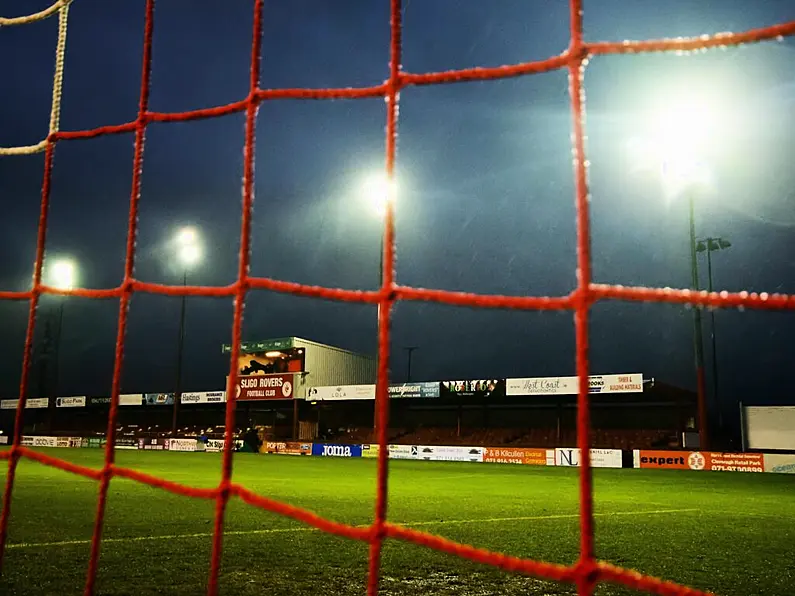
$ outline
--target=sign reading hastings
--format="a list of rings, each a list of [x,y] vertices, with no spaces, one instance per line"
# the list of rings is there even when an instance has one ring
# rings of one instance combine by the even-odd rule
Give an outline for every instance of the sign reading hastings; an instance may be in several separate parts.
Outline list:
[[[577,395],[579,390],[579,382],[577,376],[563,377],[512,378],[506,380],[506,396],[551,395]],[[589,387],[589,393],[643,393],[643,375],[639,373],[631,373],[628,374],[592,375],[588,377]]]
[[[236,391],[236,395],[237,399],[242,401],[265,400],[293,399],[293,374],[277,374],[275,375],[259,375],[239,376]]]

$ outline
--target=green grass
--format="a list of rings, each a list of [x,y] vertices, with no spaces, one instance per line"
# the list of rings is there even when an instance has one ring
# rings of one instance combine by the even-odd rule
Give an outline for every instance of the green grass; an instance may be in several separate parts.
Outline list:
[[[790,596],[795,593],[795,477],[787,475],[625,470],[595,470],[597,556],[601,559],[728,596]],[[568,564],[578,556],[577,469],[486,464],[391,461],[389,519],[456,540],[515,555]],[[96,593],[106,595],[197,595],[205,591],[210,553],[213,502],[181,497],[122,479],[112,480]],[[295,522],[253,508],[235,499],[230,503],[221,574],[221,594],[236,596],[259,594],[301,596],[365,594],[368,545],[309,530]],[[97,496],[97,483],[23,459],[18,470],[9,533],[9,545],[0,583],[0,595],[36,594],[65,596],[82,593]],[[237,454],[234,479],[258,493],[311,509],[322,515],[351,524],[367,524],[373,516],[375,460],[274,456]],[[573,587],[505,573],[390,539],[384,549],[381,586],[383,595],[484,596],[495,594],[546,596],[577,593]],[[220,454],[117,451],[117,463],[193,486],[213,487],[220,475]],[[61,449],[48,452],[84,465],[101,467],[102,451]],[[619,586],[601,584],[596,594],[609,596],[634,593]]]

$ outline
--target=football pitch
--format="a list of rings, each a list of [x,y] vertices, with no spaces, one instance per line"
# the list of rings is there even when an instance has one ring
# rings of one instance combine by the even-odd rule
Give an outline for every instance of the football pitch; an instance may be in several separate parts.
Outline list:
[[[600,559],[727,596],[791,596],[795,591],[795,476],[768,474],[595,469],[596,553]],[[512,465],[399,461],[390,461],[389,520],[459,541],[517,556],[568,564],[578,558],[577,469]],[[96,593],[106,595],[196,595],[204,593],[209,569],[214,502],[175,495],[118,477],[111,482]],[[368,544],[329,535],[233,499],[229,506],[220,581],[222,595],[365,595]],[[23,459],[18,467],[0,595],[49,594],[61,596],[83,593],[99,483]],[[375,460],[235,454],[234,481],[262,495],[282,500],[343,523],[367,525],[374,514]],[[494,594],[548,596],[576,593],[575,587],[506,573],[391,539],[385,542],[380,586],[384,595],[485,596]],[[220,477],[221,454],[117,451],[117,464],[193,486],[213,487]],[[43,451],[82,465],[102,467],[102,450],[52,449]],[[619,586],[601,583],[595,594],[606,596],[637,593]]]

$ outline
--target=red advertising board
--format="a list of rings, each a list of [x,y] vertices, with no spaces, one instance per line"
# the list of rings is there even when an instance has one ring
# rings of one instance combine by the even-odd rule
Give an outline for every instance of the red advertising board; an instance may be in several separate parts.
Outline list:
[[[725,471],[764,472],[764,454],[752,453],[729,453],[705,452],[640,450],[637,462],[638,467],[646,469],[673,469]]]
[[[546,449],[508,448],[496,448],[486,447],[483,453],[483,463],[509,463],[529,465],[547,465]]]
[[[294,390],[293,379],[293,374],[276,374],[274,375],[259,375],[239,376],[236,393],[237,399],[242,401],[263,400],[293,399]]]

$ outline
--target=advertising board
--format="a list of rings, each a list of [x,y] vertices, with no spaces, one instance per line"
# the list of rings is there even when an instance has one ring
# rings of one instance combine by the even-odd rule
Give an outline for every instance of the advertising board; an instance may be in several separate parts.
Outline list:
[[[56,437],[48,436],[31,436],[29,445],[35,447],[56,447],[58,446]]]
[[[25,403],[25,409],[36,409],[47,408],[49,404],[49,398],[28,398]],[[17,399],[0,400],[0,409],[16,409],[19,400]]]
[[[224,403],[226,400],[226,391],[213,391],[211,392],[185,392],[180,395],[180,403],[197,404],[202,403]]]
[[[343,457],[362,457],[362,445],[325,444],[320,444],[316,443],[312,445],[311,455],[316,456]]]
[[[81,437],[80,448],[104,448],[107,440],[103,437]]]
[[[421,459],[419,452],[419,446],[415,445],[388,445],[388,457],[391,459],[405,459],[412,460]],[[378,445],[371,445],[371,448],[375,447],[377,456]]]
[[[470,462],[483,462],[483,456],[484,448],[480,447],[454,446],[432,446],[423,445],[418,446],[419,454],[419,459],[431,461],[447,461]]]
[[[440,383],[436,382],[422,382],[418,383],[413,383],[393,384],[389,386],[388,390],[390,398],[438,398],[440,395]]]
[[[223,452],[225,445],[225,439],[208,439],[204,444],[204,451],[209,452]],[[242,439],[234,439],[234,445],[233,450],[239,450],[243,446],[244,442]]]
[[[74,396],[72,397],[60,397],[56,398],[56,407],[86,407],[86,396]]]
[[[506,380],[506,395],[511,396],[548,395],[577,395],[579,390],[578,376],[567,376],[565,377],[549,377],[515,378]],[[643,391],[643,376],[639,373],[632,373],[628,374],[589,375],[589,393],[639,393]]]
[[[143,405],[144,401],[144,395],[139,393],[137,394],[120,394],[118,404],[121,406],[138,406]]]
[[[275,375],[261,375],[239,376],[236,391],[236,398],[241,401],[293,399],[293,374],[277,374]]]
[[[273,442],[269,441],[262,444],[259,451],[261,453],[292,455],[312,455],[312,443],[294,442]]]
[[[770,454],[766,453],[763,458],[764,470],[765,472],[778,473],[795,474],[795,455],[777,454]]]
[[[363,444],[362,447],[362,458],[377,458],[380,452],[380,446],[377,444]]]
[[[308,387],[306,400],[313,401],[340,400],[352,400],[356,399],[375,400],[375,390],[376,386],[372,384],[364,385],[350,385],[330,386]]]
[[[139,438],[138,443],[138,450],[156,450],[161,451],[166,449],[168,439],[158,438]]]
[[[462,380],[442,381],[440,384],[440,396],[445,397],[487,397],[498,391],[502,387],[503,383],[498,379],[479,379],[477,380]]]
[[[622,468],[622,451],[617,449],[602,449],[592,448],[590,451],[591,466],[595,468]],[[568,467],[580,467],[580,450],[577,448],[555,448],[554,465]]]
[[[114,447],[115,449],[130,450],[138,450],[138,442],[136,439],[129,437],[119,437],[115,439]]]
[[[168,439],[166,445],[166,449],[172,451],[194,452],[197,451],[197,443],[196,439]]]
[[[541,449],[515,448],[504,447],[498,448],[488,447],[483,450],[483,463],[504,463],[547,466],[547,449]]]
[[[172,405],[174,404],[175,394],[173,393],[145,393],[144,396],[144,404],[149,406]]]
[[[686,451],[635,450],[633,454],[634,467],[645,469],[677,469],[690,470],[760,472],[766,471],[764,461],[767,456],[759,453],[730,453]]]

